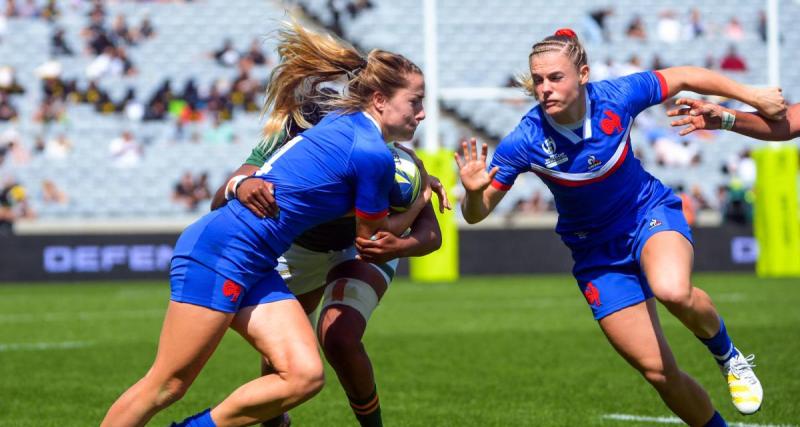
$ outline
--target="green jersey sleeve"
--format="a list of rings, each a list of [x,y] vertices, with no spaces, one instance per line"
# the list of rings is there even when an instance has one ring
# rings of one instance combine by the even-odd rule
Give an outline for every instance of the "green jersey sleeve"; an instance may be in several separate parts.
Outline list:
[[[273,152],[283,144],[286,137],[286,131],[281,131],[274,140],[275,143],[270,144],[271,138],[263,138],[253,149],[244,164],[260,167],[263,166],[267,159],[271,156]]]

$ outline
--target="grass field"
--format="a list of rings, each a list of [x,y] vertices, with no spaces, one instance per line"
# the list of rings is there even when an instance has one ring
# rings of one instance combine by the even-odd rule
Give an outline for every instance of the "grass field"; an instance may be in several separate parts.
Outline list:
[[[365,339],[376,369],[386,426],[628,426],[661,425],[648,421],[624,421],[606,418],[610,414],[627,414],[642,417],[667,417],[671,415],[648,385],[617,356],[605,340],[571,279],[565,276],[467,278],[450,285],[423,285],[397,280],[374,315]],[[144,283],[89,283],[54,285],[0,285],[0,426],[96,426],[115,397],[144,373],[152,361],[169,290],[166,282]],[[765,405],[757,415],[740,417],[729,401],[723,379],[704,347],[672,317],[662,310],[662,322],[680,365],[708,389],[714,402],[729,422],[759,425],[800,425],[800,328],[800,280],[761,280],[748,275],[697,275],[695,282],[710,293],[724,316],[735,341],[745,352],[756,352],[757,371],[765,388]],[[238,385],[258,374],[258,357],[237,334],[230,332],[185,398],[155,418],[150,425],[163,426],[217,402]],[[319,396],[292,412],[295,426],[356,426],[334,374],[328,369],[326,386]]]

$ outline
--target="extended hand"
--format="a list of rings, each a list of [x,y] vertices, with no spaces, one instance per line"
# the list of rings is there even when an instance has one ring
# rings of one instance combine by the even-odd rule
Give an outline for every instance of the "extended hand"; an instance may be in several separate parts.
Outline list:
[[[724,108],[716,104],[696,99],[688,98],[681,98],[676,101],[676,105],[687,106],[666,112],[669,117],[683,117],[683,118],[671,121],[671,126],[675,127],[686,126],[678,133],[683,136],[700,129],[713,130],[720,129],[722,122],[722,115]]]
[[[454,154],[459,170],[460,177],[465,190],[472,192],[481,192],[490,185],[496,174],[499,170],[499,167],[495,167],[489,172],[486,171],[486,160],[488,149],[488,145],[484,143],[482,146],[480,155],[478,155],[476,138],[472,138],[469,142],[462,140],[462,145],[463,159],[457,152]]]

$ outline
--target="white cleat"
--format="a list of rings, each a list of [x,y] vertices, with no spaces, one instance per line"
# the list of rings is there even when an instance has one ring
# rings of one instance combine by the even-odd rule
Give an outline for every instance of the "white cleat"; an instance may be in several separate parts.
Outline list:
[[[742,415],[749,415],[755,413],[760,409],[762,403],[763,393],[762,387],[752,368],[756,366],[752,362],[755,356],[752,354],[746,357],[737,349],[736,350],[739,354],[731,358],[720,368],[727,381],[733,404]]]

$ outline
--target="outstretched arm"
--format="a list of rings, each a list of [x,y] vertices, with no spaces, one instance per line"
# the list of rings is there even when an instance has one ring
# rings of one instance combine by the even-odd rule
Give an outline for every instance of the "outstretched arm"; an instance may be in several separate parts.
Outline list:
[[[488,216],[504,196],[506,192],[498,190],[490,185],[500,167],[495,167],[490,171],[486,172],[486,161],[488,146],[484,142],[479,155],[477,151],[477,143],[474,138],[469,141],[462,141],[463,158],[456,151],[455,159],[458,166],[462,184],[465,189],[465,195],[462,204],[462,213],[467,223],[472,224],[479,222]]]
[[[711,130],[723,128],[723,118],[727,119],[725,129],[754,138],[764,140],[783,141],[792,139],[800,136],[800,104],[794,104],[788,108],[786,117],[780,120],[770,120],[759,114],[728,109],[716,104],[700,100],[687,98],[681,98],[675,103],[687,107],[669,111],[667,115],[671,117],[682,117],[671,122],[672,127],[686,126],[680,131],[680,135],[686,135],[696,130],[706,129]]]
[[[667,97],[671,97],[684,90],[692,91],[700,94],[721,96],[738,100],[752,106],[769,119],[780,119],[786,116],[786,105],[780,89],[772,87],[764,88],[757,88],[741,84],[719,73],[701,67],[684,66],[686,67],[672,67],[657,71],[664,77],[668,92]]]

